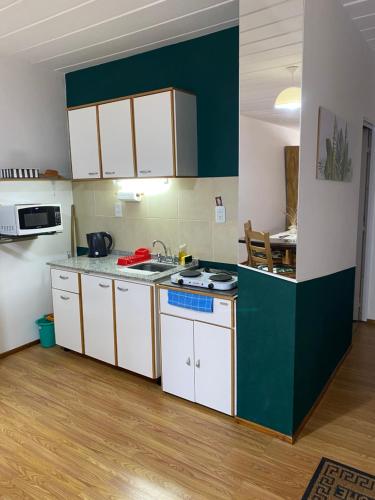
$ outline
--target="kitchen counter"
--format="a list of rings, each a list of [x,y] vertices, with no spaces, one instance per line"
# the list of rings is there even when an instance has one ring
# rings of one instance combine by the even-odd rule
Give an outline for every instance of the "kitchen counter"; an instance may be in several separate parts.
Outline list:
[[[164,287],[176,289],[183,292],[191,292],[209,296],[209,295],[231,299],[237,298],[238,293],[238,287],[230,290],[211,290],[206,288],[196,287],[184,285],[182,286],[176,283],[172,283],[169,277],[158,282],[158,287]]]
[[[106,275],[113,278],[122,278],[138,280],[150,283],[154,283],[167,278],[173,274],[188,268],[195,267],[199,264],[196,260],[185,266],[178,265],[172,269],[159,272],[142,271],[128,267],[117,265],[119,254],[113,254],[106,257],[95,258],[91,258],[84,256],[68,258],[63,260],[48,262],[46,263],[51,267],[89,274],[93,274]]]

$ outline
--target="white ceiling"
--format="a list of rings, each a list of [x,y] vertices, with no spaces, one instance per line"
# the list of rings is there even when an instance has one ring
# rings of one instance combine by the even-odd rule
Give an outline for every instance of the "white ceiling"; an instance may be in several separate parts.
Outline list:
[[[299,127],[300,117],[300,111],[274,110],[274,101],[280,91],[292,84],[291,74],[285,68],[296,64],[299,68],[295,74],[295,83],[301,85],[303,26],[303,0],[240,0],[240,103],[241,113],[258,119],[290,127]]]
[[[51,69],[66,72],[129,56],[210,33],[233,26],[238,25],[238,0],[0,0],[0,55],[15,56]]]
[[[339,0],[344,5],[345,9],[356,25],[371,48],[375,50],[375,0]]]

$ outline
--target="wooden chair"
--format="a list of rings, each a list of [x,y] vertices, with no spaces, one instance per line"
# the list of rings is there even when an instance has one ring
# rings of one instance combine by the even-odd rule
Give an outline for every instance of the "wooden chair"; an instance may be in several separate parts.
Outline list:
[[[276,273],[286,275],[290,277],[295,277],[295,270],[289,266],[283,266],[281,257],[274,257],[272,251],[270,243],[270,232],[260,232],[252,230],[250,219],[244,225],[246,247],[248,255],[248,266],[256,268],[266,270],[271,273]]]

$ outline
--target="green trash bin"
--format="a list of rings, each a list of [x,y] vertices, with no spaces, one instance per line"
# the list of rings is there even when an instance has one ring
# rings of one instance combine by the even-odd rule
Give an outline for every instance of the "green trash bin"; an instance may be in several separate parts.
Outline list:
[[[39,331],[40,339],[40,343],[42,347],[47,348],[55,346],[55,337],[54,322],[49,320],[45,316],[40,318],[36,321]]]

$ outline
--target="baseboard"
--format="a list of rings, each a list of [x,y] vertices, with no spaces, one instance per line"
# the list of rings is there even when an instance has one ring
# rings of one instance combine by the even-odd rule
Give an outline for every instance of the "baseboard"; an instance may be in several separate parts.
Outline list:
[[[23,345],[13,349],[0,354],[0,359],[3,358],[4,358],[10,355],[18,352],[40,343],[39,339],[37,340],[35,340]]]
[[[307,414],[304,418],[299,426],[292,436],[284,434],[278,431],[244,419],[239,417],[235,417],[235,421],[240,424],[248,427],[252,429],[291,444],[294,444],[298,437],[316,409],[317,409],[334,378],[350,352],[353,345],[350,345],[332,373],[323,388],[313,405]]]
[[[287,435],[270,428],[261,425],[256,423],[239,417],[235,417],[235,420],[238,424],[243,425],[257,431],[288,443],[293,445],[294,441],[294,436]]]
[[[351,350],[352,346],[351,344],[344,354],[327,381],[319,395],[315,401],[313,405],[296,430],[293,435],[293,441],[295,441],[305,426],[312,415],[318,407],[327,391],[330,385],[336,376],[338,372]]]

